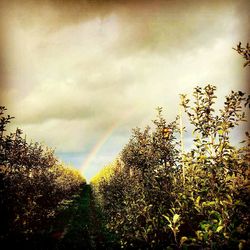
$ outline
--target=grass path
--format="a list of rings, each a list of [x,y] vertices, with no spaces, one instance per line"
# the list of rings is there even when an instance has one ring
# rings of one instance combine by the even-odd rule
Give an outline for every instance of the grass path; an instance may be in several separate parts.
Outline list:
[[[55,240],[55,244],[53,249],[119,249],[116,243],[115,237],[106,231],[104,227],[101,214],[95,203],[91,188],[88,184],[83,189],[83,190],[80,196],[76,200],[71,207],[63,212],[58,218],[59,228],[51,234]]]

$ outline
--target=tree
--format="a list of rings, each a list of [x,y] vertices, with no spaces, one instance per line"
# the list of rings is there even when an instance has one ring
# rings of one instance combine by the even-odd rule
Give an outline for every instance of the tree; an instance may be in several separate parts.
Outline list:
[[[6,134],[6,127],[13,117],[4,114],[6,108],[0,106],[0,222],[0,240],[9,240],[8,244],[19,239],[23,240],[30,239],[35,234],[42,232],[49,232],[52,221],[59,212],[66,200],[72,200],[73,196],[79,192],[81,187],[86,182],[78,171],[74,170],[59,163],[52,150],[38,143],[29,143],[23,138],[21,129],[16,129],[15,133]]]
[[[102,198],[103,203],[102,207],[107,217],[109,229],[119,235],[123,247],[162,249],[169,247],[173,249],[192,248],[213,249],[231,249],[242,248],[249,245],[248,238],[250,216],[248,212],[249,198],[248,176],[249,172],[249,141],[240,147],[233,146],[230,137],[230,132],[246,120],[245,110],[248,102],[246,94],[240,91],[232,91],[225,99],[224,106],[219,110],[215,110],[214,106],[216,99],[216,86],[208,85],[203,88],[197,86],[193,92],[194,101],[189,100],[186,95],[182,95],[182,106],[190,122],[193,126],[193,146],[185,152],[179,149],[179,143],[178,136],[180,129],[177,123],[178,119],[168,124],[162,114],[162,109],[158,108],[158,113],[154,122],[155,128],[151,129],[148,127],[144,130],[137,129],[133,131],[132,137],[121,153],[121,162],[123,166],[119,171],[113,171],[107,181],[102,181],[99,185],[99,194]],[[185,176],[181,175],[183,164],[185,168]]]

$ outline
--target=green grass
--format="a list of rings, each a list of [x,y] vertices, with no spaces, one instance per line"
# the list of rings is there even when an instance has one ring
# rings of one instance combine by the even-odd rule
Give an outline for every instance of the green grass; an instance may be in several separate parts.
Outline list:
[[[65,233],[64,238],[58,239],[57,243],[55,244],[54,249],[118,249],[117,241],[113,234],[109,233],[105,228],[103,215],[96,205],[93,197],[92,192],[90,185],[86,185],[83,189],[79,197],[74,201],[72,205],[61,214],[57,219],[58,222],[64,221],[64,228],[61,228],[61,233],[64,229]]]

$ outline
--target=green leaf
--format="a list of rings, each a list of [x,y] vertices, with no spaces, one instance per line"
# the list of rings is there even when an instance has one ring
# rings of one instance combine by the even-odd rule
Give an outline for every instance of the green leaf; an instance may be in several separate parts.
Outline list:
[[[195,232],[198,239],[199,240],[203,240],[203,235],[202,231],[199,230]]]
[[[218,130],[218,134],[221,135],[223,135],[223,130]]]
[[[168,222],[172,223],[171,222],[171,221],[169,217],[165,215],[162,215],[164,218],[168,220]]]
[[[178,220],[179,222],[180,216],[181,215],[176,214],[175,213],[173,217],[173,221],[174,225]]]
[[[204,207],[210,207],[215,205],[216,203],[213,201],[209,201],[211,202],[203,202],[202,205]]]
[[[230,204],[234,203],[233,202],[233,201],[232,197],[228,194],[226,195]]]
[[[181,247],[185,241],[186,242],[188,239],[186,236],[183,236],[182,238],[181,236],[180,245]]]
[[[216,232],[220,232],[223,228],[223,226],[219,226],[216,230]]]
[[[198,196],[195,202],[195,205],[199,206],[199,203],[201,198],[202,197]]]

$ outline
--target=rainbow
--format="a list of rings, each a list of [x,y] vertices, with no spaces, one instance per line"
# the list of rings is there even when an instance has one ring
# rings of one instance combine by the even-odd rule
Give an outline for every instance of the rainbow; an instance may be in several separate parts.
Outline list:
[[[122,118],[111,125],[104,133],[99,139],[95,145],[92,148],[87,156],[83,162],[82,166],[80,167],[80,171],[84,176],[84,172],[91,166],[91,163],[98,153],[102,147],[114,132],[119,126],[125,120],[135,111],[136,107],[134,107],[134,108],[125,113]]]
[[[137,103],[137,104],[132,107],[134,108],[128,108],[126,112],[124,114],[123,112],[122,118],[113,123],[103,134],[92,148],[87,156],[84,160],[82,166],[80,167],[80,171],[83,176],[85,176],[85,174],[84,174],[89,167],[90,167],[92,162],[96,156],[103,146],[115,131],[124,121],[128,120],[128,118],[134,114],[136,110],[140,109],[143,104],[144,103]]]
[[[97,143],[93,146],[89,154],[88,154],[81,167],[80,170],[82,174],[87,170],[90,165],[90,164],[93,160],[102,147],[113,133],[118,126],[119,126],[120,122],[116,122],[108,128],[105,132],[100,138]]]

